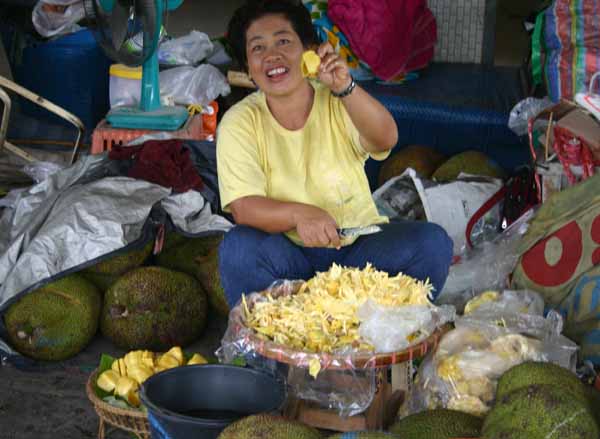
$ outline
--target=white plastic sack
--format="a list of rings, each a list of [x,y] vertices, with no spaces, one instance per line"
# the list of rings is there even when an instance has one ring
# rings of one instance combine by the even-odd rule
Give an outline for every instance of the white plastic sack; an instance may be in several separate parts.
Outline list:
[[[160,79],[161,97],[165,97],[175,104],[183,105],[198,104],[205,106],[220,96],[225,96],[229,94],[231,90],[226,78],[217,68],[211,65],[204,64],[197,67],[186,66],[173,68],[160,73]]]
[[[164,41],[159,47],[158,57],[160,65],[179,66],[196,65],[212,53],[214,49],[213,44],[207,34],[194,30],[187,35],[169,40]]]
[[[528,124],[530,119],[536,117],[540,112],[555,104],[547,97],[540,99],[532,97],[528,97],[515,105],[511,111],[509,118],[508,126],[513,132],[519,136],[527,135],[528,131]]]
[[[76,32],[81,28],[76,24],[85,17],[85,13],[82,0],[40,0],[35,6],[32,12],[32,21],[37,32],[45,38]]]

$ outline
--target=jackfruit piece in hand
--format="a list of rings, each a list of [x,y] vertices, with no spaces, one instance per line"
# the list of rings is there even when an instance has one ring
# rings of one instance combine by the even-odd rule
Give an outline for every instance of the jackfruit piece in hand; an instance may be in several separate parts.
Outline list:
[[[103,390],[107,392],[112,392],[116,387],[118,381],[120,377],[118,373],[113,370],[106,370],[98,377],[97,382],[98,387]]]
[[[128,369],[128,377],[132,378],[139,384],[141,384],[147,379],[154,374],[154,370],[142,364],[138,364]]]
[[[130,393],[137,390],[139,388],[139,384],[132,378],[127,376],[121,376],[117,382],[115,390],[115,394],[127,400]]]
[[[177,346],[175,346],[165,353],[165,355],[170,355],[175,358],[178,362],[178,365],[183,365],[184,363],[184,356],[181,347]]]
[[[159,359],[157,364],[157,368],[162,368],[162,370],[168,369],[180,366],[180,364],[178,360],[173,356],[169,354],[163,354]]]
[[[302,75],[305,77],[316,77],[317,75],[321,60],[317,53],[313,50],[308,50],[303,53],[301,66],[302,70]]]
[[[203,356],[197,353],[195,353],[190,359],[187,363],[187,365],[202,364],[207,364],[208,362]]]

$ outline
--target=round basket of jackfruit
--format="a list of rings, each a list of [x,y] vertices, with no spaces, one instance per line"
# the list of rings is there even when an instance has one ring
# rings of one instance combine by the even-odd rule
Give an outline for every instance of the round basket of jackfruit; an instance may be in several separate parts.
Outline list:
[[[225,359],[257,353],[264,357],[299,367],[308,368],[313,376],[326,369],[336,370],[375,368],[419,358],[435,347],[440,338],[449,328],[448,323],[454,320],[456,310],[451,306],[435,306],[432,302],[432,285],[403,274],[392,276],[369,265],[362,269],[343,267],[335,264],[326,272],[320,272],[307,281],[280,281],[265,291],[242,296],[241,301],[230,311],[228,328],[222,342],[222,354]]]
[[[131,351],[121,358],[115,358],[109,355],[103,354],[98,368],[91,373],[86,385],[86,393],[100,419],[98,438],[104,439],[107,424],[114,427],[130,432],[140,439],[150,439],[150,430],[145,407],[141,404],[138,391],[142,383],[154,374],[171,368],[188,365],[208,363],[205,358],[196,353],[191,356],[187,356],[180,347],[176,346],[163,353],[157,353],[146,350],[139,350]]]

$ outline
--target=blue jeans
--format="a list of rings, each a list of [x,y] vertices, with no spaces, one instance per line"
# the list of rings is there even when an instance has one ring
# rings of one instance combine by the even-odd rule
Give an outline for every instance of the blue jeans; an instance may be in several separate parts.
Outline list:
[[[417,221],[395,221],[382,226],[383,232],[359,237],[354,243],[339,250],[328,248],[307,248],[296,245],[283,234],[271,234],[246,226],[236,226],[225,235],[219,249],[219,269],[223,288],[229,305],[234,306],[244,293],[260,291],[270,286],[274,281],[282,279],[309,279],[317,272],[327,271],[334,262],[340,265],[363,268],[369,261],[376,269],[388,272],[392,277],[400,272],[422,280],[429,278],[434,288],[434,297],[440,292],[445,282],[452,257],[453,243],[442,227],[432,223]]]

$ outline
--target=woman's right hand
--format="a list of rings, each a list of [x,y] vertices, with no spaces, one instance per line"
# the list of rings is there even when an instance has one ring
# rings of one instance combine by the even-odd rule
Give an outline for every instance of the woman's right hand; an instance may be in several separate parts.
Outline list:
[[[341,247],[340,237],[337,230],[338,228],[336,221],[329,213],[319,207],[308,205],[298,205],[293,214],[294,221],[298,235],[306,247],[334,247],[338,249]]]

